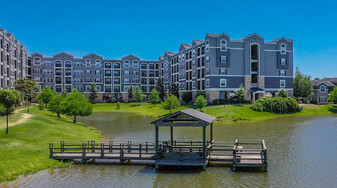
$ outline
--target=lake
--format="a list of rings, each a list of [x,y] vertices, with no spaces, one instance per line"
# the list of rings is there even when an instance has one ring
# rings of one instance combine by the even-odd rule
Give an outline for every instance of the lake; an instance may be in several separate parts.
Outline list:
[[[291,116],[256,122],[237,123],[222,125],[215,123],[214,130],[214,140],[219,141],[233,142],[237,139],[256,140],[265,140],[268,150],[268,157],[269,163],[268,172],[233,172],[230,167],[208,167],[205,171],[193,169],[188,170],[162,171],[156,172],[155,167],[142,165],[113,165],[109,164],[91,165],[76,165],[70,168],[47,170],[12,181],[4,183],[0,187],[119,187],[239,187],[336,187],[337,183],[337,116],[318,116],[312,117],[308,116],[302,117]],[[115,113],[106,113],[100,112],[84,118],[80,118],[79,121],[99,129],[107,139],[118,140],[154,140],[154,126],[149,123],[155,118],[135,114]],[[182,140],[187,139],[202,140],[202,128],[174,128],[174,139]],[[160,128],[160,140],[169,140],[169,128]]]

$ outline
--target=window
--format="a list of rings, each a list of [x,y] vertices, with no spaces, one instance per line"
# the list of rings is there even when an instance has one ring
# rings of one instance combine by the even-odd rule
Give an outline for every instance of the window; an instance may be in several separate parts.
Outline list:
[[[130,65],[129,61],[124,61],[124,68],[129,68],[130,66]]]
[[[86,67],[90,67],[91,65],[91,61],[92,60],[88,59],[86,61]]]
[[[286,65],[286,59],[285,58],[281,58],[281,65]]]
[[[86,70],[86,75],[90,75],[91,74],[91,70]]]
[[[320,93],[326,93],[326,86],[325,85],[321,85],[320,88]]]
[[[124,71],[124,75],[126,76],[130,75],[130,72],[128,71]]]
[[[141,69],[147,69],[147,65],[144,63],[141,64]]]
[[[281,54],[286,54],[286,44],[282,43],[280,46],[281,52]]]
[[[86,91],[90,91],[91,85],[86,85]]]
[[[226,63],[227,61],[227,60],[226,56],[221,56],[221,63]]]
[[[62,67],[62,63],[60,61],[56,61],[55,63],[55,67]]]
[[[120,63],[114,63],[114,68],[118,69],[122,67],[121,66]]]
[[[101,73],[101,71],[100,70],[96,70],[95,73],[96,75],[100,75]]]
[[[209,51],[209,42],[210,41],[206,40],[206,51]]]
[[[111,63],[105,63],[105,68],[111,68]]]
[[[220,79],[220,87],[226,87],[226,79]]]
[[[91,83],[91,78],[86,78],[85,81],[87,83]]]
[[[206,79],[206,87],[210,87],[210,80],[208,79]]]
[[[128,91],[129,90],[129,86],[127,85],[128,86],[124,86],[124,91]]]
[[[323,103],[321,102],[327,102],[327,97],[325,96],[320,96],[319,98],[319,102]]]
[[[285,87],[286,85],[286,81],[284,80],[280,80],[280,87]]]
[[[280,70],[279,72],[279,76],[286,76],[286,71],[284,70]]]
[[[221,45],[220,48],[221,51],[227,51],[227,44],[226,40],[221,40],[220,45]]]
[[[259,53],[258,44],[251,44],[251,60],[258,60]]]
[[[139,62],[137,61],[133,61],[133,68],[139,68]]]
[[[34,65],[41,65],[41,59],[39,58],[34,58]]]
[[[220,68],[219,71],[219,75],[227,75],[227,69],[225,68]]]
[[[95,63],[96,68],[97,67],[100,67],[100,60],[98,58]]]
[[[101,91],[101,86],[99,85],[96,86],[97,90],[97,91]]]
[[[71,67],[72,66],[70,61],[66,61],[68,62],[65,62],[65,67]]]
[[[130,83],[130,80],[128,79],[124,79],[124,83]]]
[[[95,81],[97,83],[101,83],[101,79],[100,78],[96,78]]]
[[[194,80],[192,83],[192,87],[195,88],[196,86],[196,82]]]

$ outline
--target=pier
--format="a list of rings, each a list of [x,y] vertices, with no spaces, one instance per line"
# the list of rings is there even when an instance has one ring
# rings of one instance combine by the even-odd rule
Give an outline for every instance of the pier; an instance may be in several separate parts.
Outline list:
[[[121,164],[125,164],[129,161],[141,161],[147,164],[155,164],[156,168],[168,166],[187,166],[200,167],[204,169],[209,165],[216,164],[225,164],[232,165],[233,169],[242,168],[262,167],[266,170],[268,165],[267,150],[264,140],[259,141],[237,140],[231,143],[217,142],[213,140],[213,123],[216,118],[192,109],[189,109],[180,111],[151,123],[155,125],[155,141],[79,141],[62,141],[55,143],[50,143],[49,148],[50,158],[60,160],[79,160],[83,162],[90,160],[114,160]],[[196,141],[192,140],[188,141],[174,140],[174,127],[199,127],[202,131],[203,136],[201,141]],[[170,127],[170,140],[164,141],[159,141],[159,127]],[[207,140],[206,127],[210,126],[209,138]]]

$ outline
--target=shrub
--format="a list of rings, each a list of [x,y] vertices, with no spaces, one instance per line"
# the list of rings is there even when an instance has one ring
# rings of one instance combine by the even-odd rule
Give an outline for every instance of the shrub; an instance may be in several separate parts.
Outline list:
[[[192,100],[192,92],[183,92],[182,96],[182,100],[187,104],[191,102]]]
[[[278,96],[284,98],[288,97],[288,96],[287,92],[283,89],[281,89],[278,94]]]
[[[301,110],[300,106],[299,105],[296,100],[289,97],[284,98],[280,97],[271,98],[263,97],[258,100],[254,102],[250,108],[255,111],[264,112],[268,112],[281,114],[290,113],[300,112]]]
[[[45,102],[44,104],[43,100],[39,100],[38,102],[39,106],[38,104],[39,111],[40,109],[41,111],[45,109]]]
[[[118,101],[116,105],[118,110],[119,108],[120,110],[120,102]]]

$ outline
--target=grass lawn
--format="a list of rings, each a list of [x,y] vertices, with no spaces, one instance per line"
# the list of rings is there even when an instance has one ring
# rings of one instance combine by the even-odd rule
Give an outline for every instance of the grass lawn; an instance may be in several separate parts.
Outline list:
[[[267,112],[257,112],[250,109],[250,104],[234,104],[232,105],[215,105],[211,105],[204,108],[203,107],[203,111],[208,114],[218,118],[218,120],[224,123],[239,121],[256,121],[268,119],[277,117],[299,115],[313,115],[336,114],[337,112],[337,107],[330,105],[323,105],[303,104],[303,111],[298,113],[290,114],[275,114]],[[156,117],[162,117],[168,114],[170,111],[162,109],[160,103],[155,106],[149,103],[140,103],[140,105],[137,103],[121,103],[121,108],[117,109],[115,103],[105,103],[101,104],[94,104],[94,112],[98,112],[102,111],[107,112],[129,112]],[[174,110],[174,112],[185,109],[191,108],[195,108],[194,106],[186,105]]]
[[[91,127],[86,127],[82,124],[73,124],[71,120],[64,118],[58,118],[53,114],[47,111],[41,111],[36,107],[32,107],[30,112],[31,116],[23,121],[27,109],[17,111],[12,115],[10,116],[9,121],[13,125],[9,127],[9,135],[5,135],[5,117],[0,117],[0,177],[0,181],[11,180],[16,178],[21,175],[26,174],[33,173],[44,169],[69,166],[70,164],[65,163],[55,160],[49,159],[49,147],[48,143],[63,140],[91,140],[100,139],[98,132]],[[20,123],[14,123],[20,121]]]

